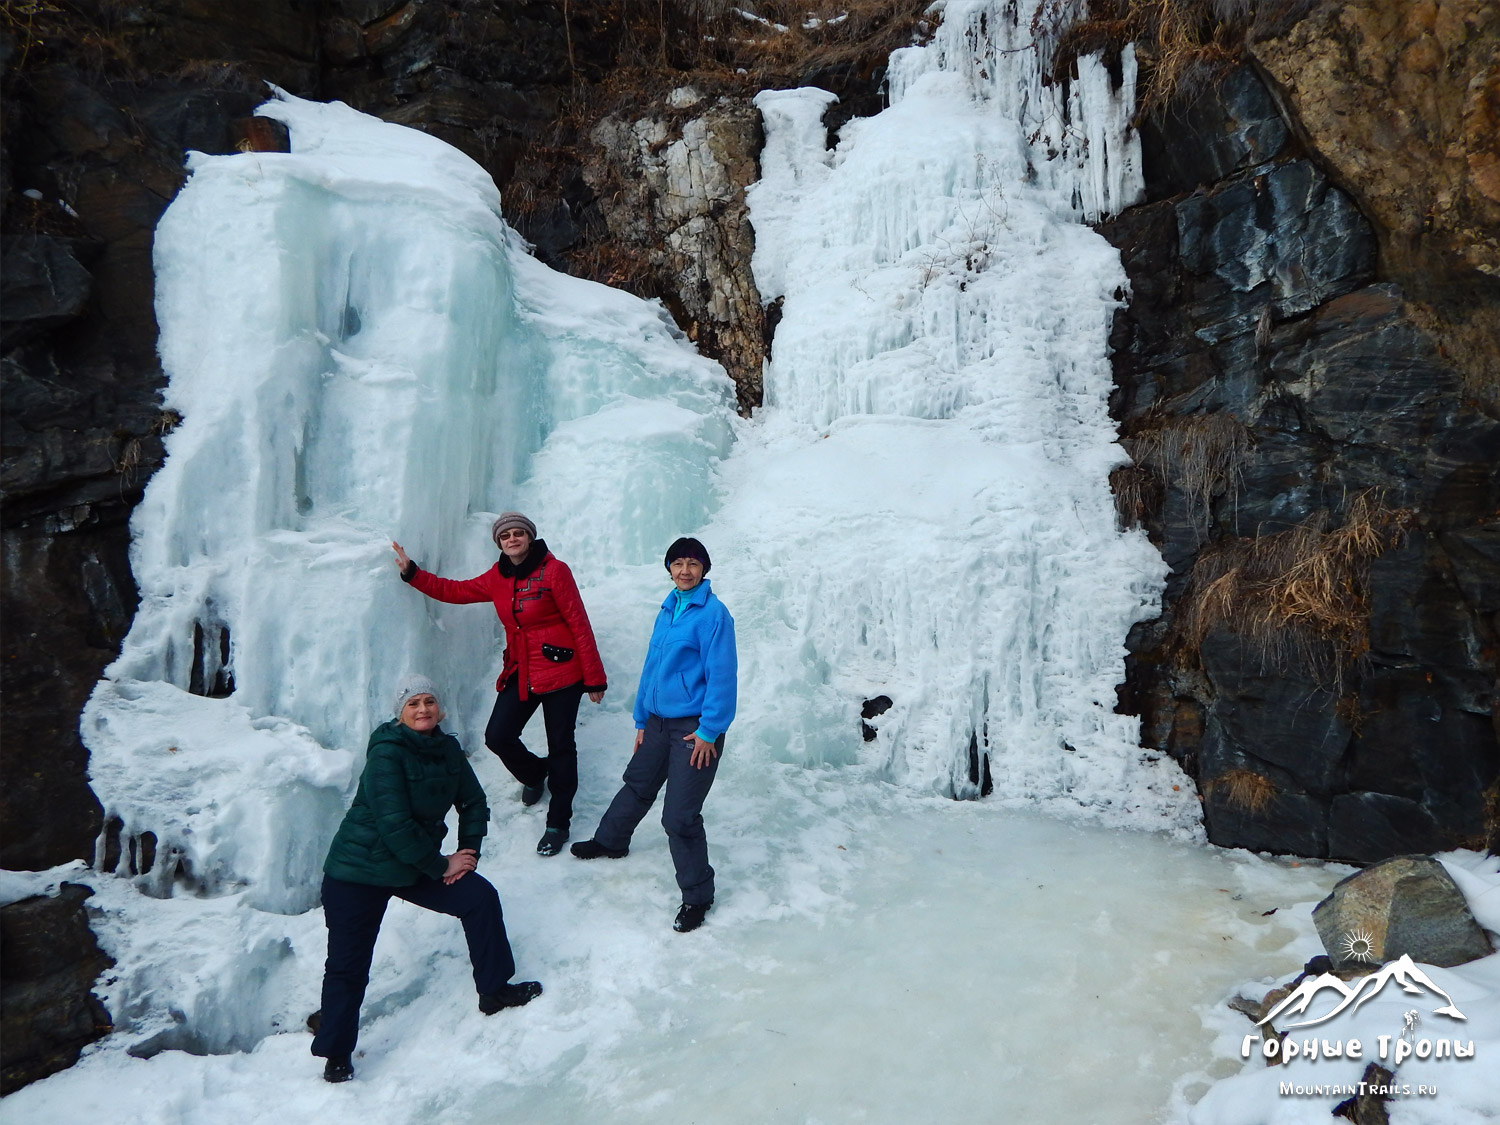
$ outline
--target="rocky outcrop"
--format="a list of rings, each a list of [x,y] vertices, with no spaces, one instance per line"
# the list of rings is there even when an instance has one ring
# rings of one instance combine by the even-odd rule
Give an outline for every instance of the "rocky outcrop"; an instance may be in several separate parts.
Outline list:
[[[177,421],[161,404],[150,246],[156,221],[182,182],[185,149],[222,153],[276,145],[274,131],[246,116],[265,95],[264,77],[297,92],[311,92],[316,74],[316,24],[311,7],[294,0],[172,0],[148,6],[79,2],[68,5],[66,25],[49,23],[62,9],[39,4],[28,23],[6,22],[17,38],[0,43],[4,119],[0,203],[4,266],[0,281],[0,487],[3,491],[4,653],[0,677],[7,712],[0,734],[0,866],[40,869],[93,855],[102,813],[87,784],[87,754],[78,736],[78,714],[129,625],[138,598],[128,564],[129,514],[163,456],[162,437]],[[97,949],[81,903],[88,889],[68,886],[57,898],[33,899],[3,907],[3,1092],[72,1064],[82,1047],[109,1030],[109,1017],[89,989],[108,961]]]
[[[1323,4],[1283,33],[1254,41],[1248,46],[1308,148],[1369,216],[1380,239],[1383,275],[1399,283],[1418,309],[1423,322],[1481,395],[1500,403],[1500,325],[1493,313],[1500,286],[1500,8],[1486,0],[1430,0],[1401,4],[1359,0],[1353,3]]]
[[[1199,781],[1209,838],[1219,844],[1359,861],[1482,841],[1494,827],[1484,796],[1496,783],[1496,649],[1500,604],[1500,418],[1494,404],[1474,395],[1474,377],[1387,264],[1391,233],[1297,140],[1313,130],[1291,117],[1248,65],[1189,107],[1173,106],[1142,126],[1149,201],[1102,228],[1121,250],[1134,292],[1115,325],[1116,414],[1135,463],[1114,476],[1123,519],[1143,523],[1171,566],[1163,617],[1133,630],[1122,708],[1142,716],[1145,743],[1172,752]],[[1500,302],[1471,289],[1467,298],[1500,325]]]
[[[599,201],[611,235],[651,270],[651,283],[702,353],[721,362],[735,381],[742,413],[761,402],[765,315],[749,266],[754,244],[744,189],[758,178],[758,155],[762,140],[760,114],[747,99],[723,96],[710,101],[690,86],[672,90],[651,114],[628,119],[612,115],[599,122],[589,135],[596,148],[584,165],[584,175]]]
[[[0,961],[4,971],[0,992],[0,1095],[74,1064],[82,1048],[111,1031],[110,1017],[91,990],[98,975],[113,963],[99,948],[90,929],[83,902],[93,893],[88,887],[64,883],[58,896],[29,898],[0,907]]]
[[[255,145],[249,111],[265,95],[261,77],[306,90],[316,72],[316,23],[296,0],[267,3],[173,0],[146,8],[79,2],[64,26],[52,26],[46,5],[4,45],[3,280],[0,284],[0,367],[3,371],[4,592],[4,659],[0,668],[7,711],[0,762],[0,865],[36,869],[91,855],[101,813],[86,784],[86,754],[77,734],[77,713],[127,629],[137,599],[127,560],[129,513],[162,456],[161,437],[176,421],[160,407],[151,250],[155,221],[182,182],[185,149],[224,152]]]

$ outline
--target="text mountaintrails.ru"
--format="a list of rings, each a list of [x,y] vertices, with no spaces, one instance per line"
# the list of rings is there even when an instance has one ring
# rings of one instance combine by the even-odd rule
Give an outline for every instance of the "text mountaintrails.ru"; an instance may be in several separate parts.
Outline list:
[[[1333,1084],[1328,1085],[1279,1083],[1279,1095],[1284,1096],[1340,1096],[1409,1097],[1414,1093],[1420,1097],[1432,1097],[1438,1094],[1436,1085],[1420,1084],[1414,1087],[1410,1084],[1386,1084],[1361,1082],[1355,1083]]]

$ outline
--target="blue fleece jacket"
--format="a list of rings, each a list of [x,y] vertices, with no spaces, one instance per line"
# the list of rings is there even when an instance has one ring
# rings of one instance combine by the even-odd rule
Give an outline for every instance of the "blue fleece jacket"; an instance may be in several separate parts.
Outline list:
[[[685,607],[678,613],[678,590],[669,592],[657,616],[636,695],[634,710],[635,727],[642,730],[650,713],[666,718],[699,717],[698,737],[713,743],[725,732],[734,719],[737,695],[737,661],[732,617],[705,580],[689,592]]]

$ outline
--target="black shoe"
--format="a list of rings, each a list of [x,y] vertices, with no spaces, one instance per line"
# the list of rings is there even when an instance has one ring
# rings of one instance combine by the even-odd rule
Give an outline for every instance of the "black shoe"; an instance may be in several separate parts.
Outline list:
[[[536,805],[540,800],[544,792],[544,782],[534,786],[523,786],[521,794],[521,800],[524,806],[529,807]]]
[[[532,981],[503,984],[496,993],[479,995],[478,1004],[479,1010],[486,1015],[493,1014],[503,1009],[523,1006],[542,994],[543,989],[539,982]]]
[[[712,906],[712,902],[702,904],[682,904],[673,923],[673,929],[678,932],[685,933],[695,930],[701,926],[708,911]]]
[[[576,857],[581,859],[610,858],[624,858],[628,853],[628,847],[618,849],[606,847],[593,838],[573,844],[570,849],[571,853]]]
[[[568,839],[570,834],[568,828],[558,828],[548,827],[536,847],[537,854],[541,856],[554,856],[560,853],[564,844]]]
[[[323,1073],[324,1080],[331,1083],[342,1083],[350,1080],[355,1076],[351,1058],[348,1056],[328,1058]]]

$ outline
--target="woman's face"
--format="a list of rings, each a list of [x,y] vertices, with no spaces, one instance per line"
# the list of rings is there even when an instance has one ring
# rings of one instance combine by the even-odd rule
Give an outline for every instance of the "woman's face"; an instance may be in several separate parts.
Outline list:
[[[701,561],[691,558],[679,558],[673,560],[669,567],[669,573],[677,589],[685,591],[695,588],[702,581],[704,568]]]
[[[518,563],[525,557],[530,548],[533,541],[531,536],[523,529],[517,528],[508,528],[499,533],[499,544],[502,551],[513,563]]]
[[[426,733],[437,727],[442,717],[442,712],[437,700],[433,695],[425,693],[412,696],[404,705],[399,718],[401,723],[409,728],[419,732]]]

